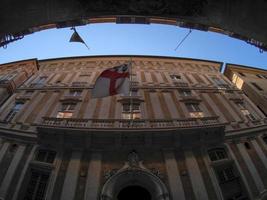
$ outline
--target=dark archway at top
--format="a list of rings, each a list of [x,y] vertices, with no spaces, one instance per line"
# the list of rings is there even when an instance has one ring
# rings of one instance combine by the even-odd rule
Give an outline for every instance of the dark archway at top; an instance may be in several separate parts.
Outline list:
[[[146,189],[140,186],[128,186],[124,188],[118,193],[117,200],[152,200],[151,195]]]
[[[250,0],[191,0],[131,0],[127,1],[115,0],[99,0],[95,1],[89,0],[29,0],[25,1],[17,0],[1,0],[0,13],[0,47],[3,42],[22,37],[24,35],[50,28],[56,28],[69,27],[94,23],[110,22],[119,23],[142,23],[146,24],[153,23],[161,23],[201,30],[218,32],[243,40],[261,48],[267,50],[267,0],[258,0],[254,1]]]

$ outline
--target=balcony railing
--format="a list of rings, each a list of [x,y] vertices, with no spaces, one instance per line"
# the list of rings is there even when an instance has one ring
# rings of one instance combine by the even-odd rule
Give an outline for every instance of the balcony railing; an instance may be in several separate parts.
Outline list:
[[[123,119],[88,119],[66,118],[59,118],[43,117],[43,121],[37,126],[59,127],[80,128],[105,129],[116,128],[120,129],[127,128],[138,128],[142,129],[149,128],[184,128],[201,127],[221,125],[223,124],[219,122],[218,117],[208,117],[198,118],[176,119],[165,120],[163,119],[137,119],[133,120]]]

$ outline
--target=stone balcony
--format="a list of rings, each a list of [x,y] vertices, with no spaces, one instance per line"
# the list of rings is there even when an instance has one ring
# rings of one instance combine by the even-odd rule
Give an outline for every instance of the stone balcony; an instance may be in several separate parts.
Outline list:
[[[217,115],[216,117],[191,118],[181,119],[172,119],[168,120],[162,119],[140,119],[136,120],[120,119],[88,119],[66,118],[60,118],[44,117],[41,123],[36,126],[55,127],[69,128],[94,129],[150,129],[152,128],[155,129],[184,128],[208,127],[213,126],[222,126],[223,124],[219,122]]]

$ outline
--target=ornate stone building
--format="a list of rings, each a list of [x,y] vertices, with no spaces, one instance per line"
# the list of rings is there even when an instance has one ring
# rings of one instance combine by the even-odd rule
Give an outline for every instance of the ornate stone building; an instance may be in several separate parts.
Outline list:
[[[211,61],[164,57],[134,56],[100,56],[42,60],[31,60],[1,65],[0,70],[1,82],[16,83],[12,90],[8,92],[9,97],[2,91],[0,98],[3,102],[0,109],[0,198],[6,200],[111,200],[134,199],[159,200],[241,200],[267,199],[267,126],[265,116],[249,98],[221,73],[222,63]],[[128,62],[132,59],[132,96],[114,96],[98,99],[91,99],[91,90],[98,75],[105,69]],[[132,107],[134,120],[130,120],[130,107]],[[16,73],[11,78],[10,73]],[[4,84],[0,88],[7,88]]]

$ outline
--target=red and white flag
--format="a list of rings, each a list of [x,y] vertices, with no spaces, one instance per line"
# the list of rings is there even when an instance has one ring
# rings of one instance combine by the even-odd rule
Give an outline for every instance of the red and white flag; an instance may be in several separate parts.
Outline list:
[[[128,95],[129,93],[129,83],[130,85],[129,76],[129,64],[125,64],[118,66],[108,69],[107,69],[100,74],[95,83],[94,87],[92,91],[92,98],[100,98],[108,96],[110,96],[118,94],[123,94]]]

